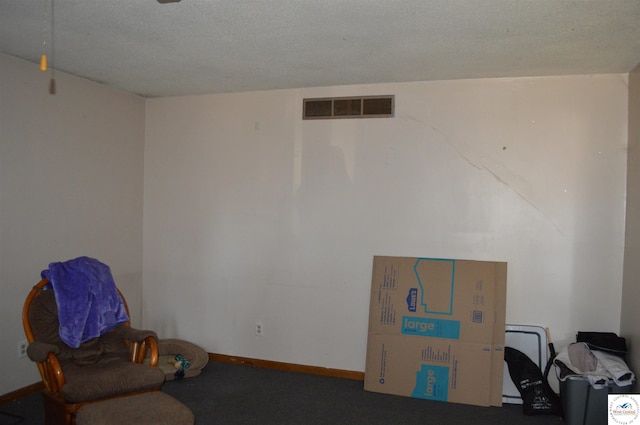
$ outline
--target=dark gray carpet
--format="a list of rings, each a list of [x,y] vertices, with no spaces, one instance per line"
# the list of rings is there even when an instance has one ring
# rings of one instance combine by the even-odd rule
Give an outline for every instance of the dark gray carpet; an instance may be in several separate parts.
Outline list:
[[[535,425],[563,424],[562,418],[553,416],[523,416],[521,406],[507,404],[502,407],[481,407],[430,401],[366,392],[361,381],[324,377],[214,362],[210,362],[199,377],[164,383],[163,390],[189,407],[195,415],[197,425],[360,425],[394,424],[413,425],[446,425],[461,424],[488,425],[509,424]],[[40,394],[34,394],[0,408],[0,425],[40,425],[44,423]]]
[[[200,377],[166,383],[163,389],[193,410],[198,425],[268,425],[272,424],[285,425],[351,425],[402,424],[407,425],[496,424],[533,424],[542,425],[563,423],[562,418],[546,416],[523,416],[521,406],[511,405],[490,408],[429,401],[381,394],[364,391],[362,381],[325,377],[218,363],[209,363]]]

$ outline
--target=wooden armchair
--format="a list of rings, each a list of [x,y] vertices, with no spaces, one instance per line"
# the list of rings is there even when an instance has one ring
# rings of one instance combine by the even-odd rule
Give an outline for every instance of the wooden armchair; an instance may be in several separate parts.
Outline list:
[[[75,425],[75,413],[84,405],[102,400],[150,391],[159,390],[165,379],[163,371],[157,367],[158,359],[157,335],[152,331],[143,331],[131,328],[128,322],[113,329],[97,338],[85,342],[77,348],[71,348],[62,341],[58,333],[59,324],[57,306],[53,291],[47,279],[43,279],[33,287],[26,299],[23,310],[23,325],[29,345],[27,352],[30,359],[36,362],[45,387],[42,391],[45,411],[46,425]],[[149,349],[150,365],[143,363]],[[119,294],[123,301],[128,315],[128,307],[124,298],[118,289]]]

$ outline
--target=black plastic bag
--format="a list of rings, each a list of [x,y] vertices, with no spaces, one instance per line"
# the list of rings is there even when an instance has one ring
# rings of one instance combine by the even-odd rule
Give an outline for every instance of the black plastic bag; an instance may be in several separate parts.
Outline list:
[[[559,397],[551,388],[539,367],[525,354],[520,351],[510,347],[505,347],[505,360],[507,363],[510,375],[523,400],[523,413],[526,415],[537,415],[542,414],[562,416],[562,405]]]
[[[585,332],[579,331],[576,336],[576,342],[584,342],[593,350],[598,350],[622,357],[626,355],[627,352],[626,339],[612,332]]]

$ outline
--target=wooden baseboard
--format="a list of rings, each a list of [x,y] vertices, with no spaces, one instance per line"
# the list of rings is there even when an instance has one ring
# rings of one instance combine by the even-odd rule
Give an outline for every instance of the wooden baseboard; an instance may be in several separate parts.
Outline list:
[[[0,396],[0,406],[10,403],[14,401],[30,395],[44,389],[44,385],[41,381]]]
[[[328,368],[280,362],[242,357],[222,354],[209,353],[209,359],[213,361],[243,365],[271,369],[303,373],[325,376],[334,377],[364,381],[364,372]]]

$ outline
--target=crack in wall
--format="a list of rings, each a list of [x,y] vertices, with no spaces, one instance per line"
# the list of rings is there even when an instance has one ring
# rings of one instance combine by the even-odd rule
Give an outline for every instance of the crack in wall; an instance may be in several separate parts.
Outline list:
[[[442,137],[445,143],[453,149],[460,158],[461,158],[476,169],[481,171],[485,171],[492,175],[497,181],[506,187],[536,211],[546,220],[553,225],[556,230],[563,236],[565,236],[560,227],[550,218],[536,205],[508,182],[486,166],[477,164],[463,153],[456,145],[452,143],[448,137],[442,132],[436,128],[428,124],[423,124],[427,127]]]

